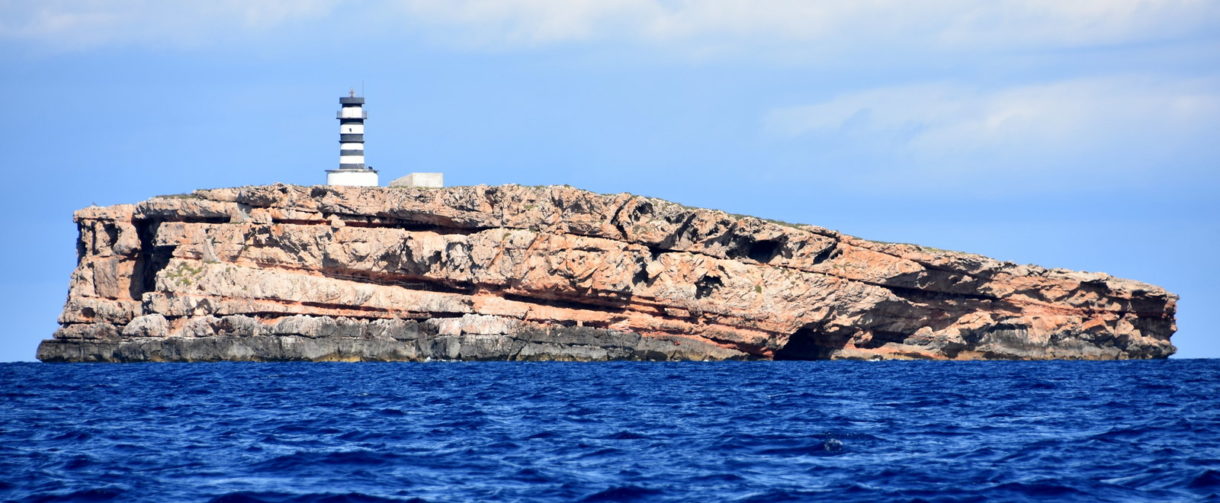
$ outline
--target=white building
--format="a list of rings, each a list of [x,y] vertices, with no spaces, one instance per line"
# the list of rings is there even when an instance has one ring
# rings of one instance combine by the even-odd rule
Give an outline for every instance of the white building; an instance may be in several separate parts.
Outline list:
[[[336,114],[340,124],[340,147],[339,168],[327,171],[327,185],[362,186],[379,186],[378,172],[366,166],[364,152],[364,121],[367,117],[363,109],[364,97],[356,97],[353,89],[347,97],[340,97],[341,110]]]
[[[444,187],[444,182],[443,173],[437,172],[415,172],[391,181],[389,187],[413,187],[440,188]]]

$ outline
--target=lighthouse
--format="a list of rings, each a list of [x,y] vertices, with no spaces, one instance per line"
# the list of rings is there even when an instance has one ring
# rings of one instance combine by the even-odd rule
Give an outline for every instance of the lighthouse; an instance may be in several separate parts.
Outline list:
[[[341,108],[337,115],[340,126],[340,144],[339,169],[327,170],[327,184],[349,186],[379,186],[378,172],[365,165],[364,150],[364,121],[367,117],[363,109],[364,97],[358,97],[352,89],[348,96],[339,98]]]

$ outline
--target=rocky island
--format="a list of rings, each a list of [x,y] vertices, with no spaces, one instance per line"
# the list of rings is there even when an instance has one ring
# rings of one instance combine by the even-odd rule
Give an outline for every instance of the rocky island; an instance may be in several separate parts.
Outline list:
[[[602,195],[569,187],[473,186],[438,189],[272,185],[195,191],[187,195],[156,197],[138,204],[86,208],[76,212],[78,261],[57,332],[38,347],[38,359],[54,362],[281,360],[346,361],[502,360],[947,359],[1107,359],[1164,358],[1172,354],[1176,296],[1156,286],[1106,275],[1015,264],[972,254],[861,239],[823,228],[740,216],[627,194]]]

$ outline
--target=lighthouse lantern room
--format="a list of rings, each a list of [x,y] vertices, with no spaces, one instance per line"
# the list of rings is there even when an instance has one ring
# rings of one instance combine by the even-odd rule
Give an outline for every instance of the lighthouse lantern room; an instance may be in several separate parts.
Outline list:
[[[363,109],[364,98],[356,96],[353,89],[347,97],[340,97],[341,110],[336,114],[340,124],[340,146],[339,169],[327,170],[327,185],[362,186],[379,186],[378,172],[365,165],[364,146],[364,122],[366,115]]]

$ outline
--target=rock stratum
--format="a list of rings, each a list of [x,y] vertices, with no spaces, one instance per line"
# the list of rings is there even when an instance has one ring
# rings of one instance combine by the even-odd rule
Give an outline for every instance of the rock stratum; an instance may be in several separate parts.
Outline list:
[[[37,349],[43,361],[188,361],[251,360],[384,361],[444,359],[477,360],[977,359],[1104,359],[1163,358],[1172,354],[1176,296],[1156,286],[1106,275],[1002,262],[977,255],[861,239],[827,229],[740,216],[627,194],[602,195],[567,187],[483,186],[425,189],[274,185],[197,191],[189,195],[156,197],[138,204],[77,210],[79,258],[57,332]]]

